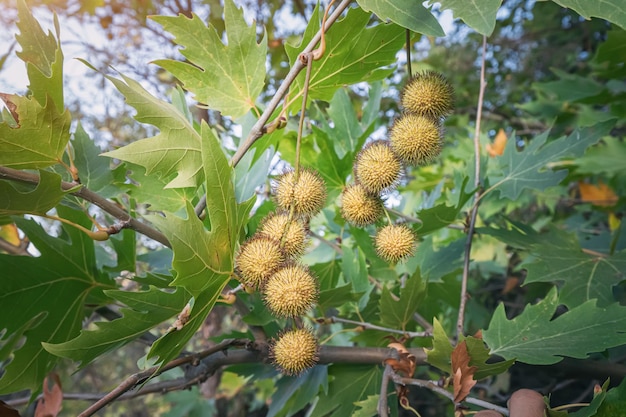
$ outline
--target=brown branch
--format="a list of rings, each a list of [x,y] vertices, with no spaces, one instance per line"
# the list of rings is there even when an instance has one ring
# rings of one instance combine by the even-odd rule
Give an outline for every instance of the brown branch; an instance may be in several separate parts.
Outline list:
[[[233,156],[231,160],[231,166],[235,167],[241,159],[254,143],[266,133],[266,124],[271,116],[287,93],[291,85],[296,79],[298,75],[307,65],[300,60],[298,58],[257,121],[251,129],[247,137],[242,143]],[[326,32],[339,17],[353,0],[343,0],[328,18],[325,25],[319,30],[303,50],[302,53],[309,53],[314,49],[321,38],[322,31]],[[195,212],[199,217],[206,206],[206,195],[204,195],[195,207]]]
[[[2,238],[0,238],[0,250],[12,255],[25,256],[31,256],[26,247],[21,245],[17,246],[14,245]]]
[[[462,335],[464,330],[464,318],[467,299],[467,285],[469,277],[470,259],[471,250],[475,226],[478,210],[478,204],[474,204],[471,211],[470,215],[467,238],[465,248],[460,300],[456,330],[456,340]],[[475,194],[475,202],[480,199],[481,192],[480,188],[481,184],[480,173],[480,132],[482,111],[484,100],[484,94],[486,86],[485,74],[486,58],[486,36],[483,37],[480,77],[480,84],[474,138],[475,166],[475,173],[474,186],[477,190]]]
[[[130,216],[130,214],[114,203],[104,198],[83,186],[77,190],[72,192],[71,194],[92,203],[114,217],[126,223],[126,227],[130,228],[168,247],[172,247],[165,235],[146,224],[141,222]],[[38,185],[40,180],[39,175],[28,172],[0,166],[0,179],[21,182]],[[63,181],[61,181],[61,188],[65,191],[70,190],[75,188],[77,184]]]

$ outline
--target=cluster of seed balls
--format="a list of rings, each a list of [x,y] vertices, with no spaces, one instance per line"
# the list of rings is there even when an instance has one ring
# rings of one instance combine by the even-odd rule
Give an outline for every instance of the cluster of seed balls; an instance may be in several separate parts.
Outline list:
[[[236,260],[237,274],[242,285],[249,291],[260,290],[269,311],[276,317],[294,319],[305,314],[317,301],[319,287],[317,278],[313,275],[307,266],[298,261],[305,251],[308,231],[308,220],[323,208],[327,193],[324,181],[314,170],[302,169],[297,173],[293,169],[282,174],[276,181],[273,188],[277,209],[263,220],[257,232],[241,246]],[[283,331],[270,345],[270,355],[274,363],[281,372],[296,376],[317,363],[319,347],[318,341],[311,329],[304,327],[296,327],[294,321],[294,328]]]
[[[403,112],[390,129],[388,140],[378,140],[368,143],[357,155],[354,167],[354,183],[346,187],[342,193],[342,214],[345,220],[357,227],[363,227],[377,222],[383,215],[384,209],[382,196],[393,189],[398,184],[405,166],[414,166],[427,164],[440,154],[442,147],[442,125],[444,117],[450,113],[454,106],[454,91],[449,82],[438,72],[428,71],[416,75],[408,81],[402,92],[401,105]],[[375,238],[375,245],[378,255],[387,262],[395,263],[411,255],[415,249],[416,237],[411,228],[404,224],[388,224],[378,229]]]

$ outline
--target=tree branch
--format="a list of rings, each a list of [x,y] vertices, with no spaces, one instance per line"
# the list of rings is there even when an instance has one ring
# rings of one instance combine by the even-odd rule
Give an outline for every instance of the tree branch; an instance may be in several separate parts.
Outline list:
[[[467,292],[467,285],[469,277],[470,257],[474,232],[478,209],[478,204],[473,204],[469,220],[468,233],[465,248],[460,300],[456,330],[456,340],[464,333],[464,321],[465,309],[468,295]],[[486,86],[485,74],[486,56],[486,36],[483,36],[480,77],[480,84],[474,138],[475,164],[475,173],[474,186],[477,190],[475,194],[475,202],[480,199],[481,192],[480,188],[481,184],[480,173],[480,130],[483,104],[484,102],[484,93]]]
[[[291,85],[296,79],[298,75],[307,65],[298,59],[296,61],[259,118],[253,126],[245,140],[241,144],[231,159],[231,166],[235,167],[241,159],[254,143],[266,133],[266,124],[288,91]],[[328,18],[325,25],[319,30],[303,50],[302,53],[310,53],[314,49],[321,38],[322,31],[326,32],[339,17],[353,0],[343,0]],[[195,207],[195,212],[199,217],[206,206],[206,195],[204,195]]]
[[[148,225],[139,221],[131,216],[123,209],[114,203],[104,198],[83,186],[70,194],[90,202],[97,206],[112,216],[126,223],[126,227],[130,228],[168,247],[172,247],[165,235]],[[0,179],[15,181],[38,185],[40,180],[39,175],[28,172],[0,166]],[[61,188],[65,191],[75,188],[77,184],[61,181]]]

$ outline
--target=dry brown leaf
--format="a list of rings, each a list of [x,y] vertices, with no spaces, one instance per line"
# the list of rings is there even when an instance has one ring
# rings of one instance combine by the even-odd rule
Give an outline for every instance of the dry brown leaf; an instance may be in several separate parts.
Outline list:
[[[400,343],[391,343],[387,346],[390,348],[393,348],[397,350],[399,355],[399,359],[391,358],[385,359],[385,363],[391,366],[394,371],[395,372],[400,375],[411,378],[415,372],[416,364],[416,357],[408,351],[404,345]]]
[[[454,402],[458,403],[464,400],[469,394],[470,390],[477,382],[473,377],[478,368],[474,366],[469,366],[470,358],[465,341],[462,341],[456,346],[451,355],[451,359],[453,378],[454,398]]]
[[[515,277],[510,277],[506,279],[505,284],[502,290],[501,294],[507,294],[511,291],[519,286],[519,279]]]
[[[490,157],[502,156],[507,142],[507,137],[505,132],[503,129],[499,129],[499,130],[495,137],[494,142],[486,145],[486,149]]]
[[[50,375],[44,378],[43,387],[43,398],[38,401],[34,415],[36,417],[56,417],[60,411],[62,406],[63,394],[61,384],[59,377],[56,373],[51,373]],[[49,376],[53,381],[50,389],[48,380]]]
[[[613,206],[618,202],[618,197],[612,189],[607,185],[599,181],[597,185],[579,182],[579,186],[580,196],[582,201],[591,203],[596,206],[609,207]]]
[[[178,316],[176,321],[173,324],[168,330],[169,331],[175,330],[180,331],[189,320],[190,318],[191,307],[190,304],[187,304]]]
[[[5,402],[0,400],[0,417],[20,417],[20,416],[19,412],[15,409],[6,404]]]

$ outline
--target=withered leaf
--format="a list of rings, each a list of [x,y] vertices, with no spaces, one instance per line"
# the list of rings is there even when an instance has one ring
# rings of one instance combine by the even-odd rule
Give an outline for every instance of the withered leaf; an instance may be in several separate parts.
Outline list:
[[[470,358],[465,341],[458,343],[451,355],[451,360],[453,376],[454,398],[454,402],[458,403],[464,400],[467,396],[472,388],[477,382],[473,377],[478,368],[475,366],[469,366]]]
[[[63,394],[61,384],[59,377],[56,373],[52,373],[44,378],[43,387],[43,398],[38,401],[34,415],[36,417],[57,417],[62,407]],[[50,389],[49,378],[52,378],[52,386]]]

